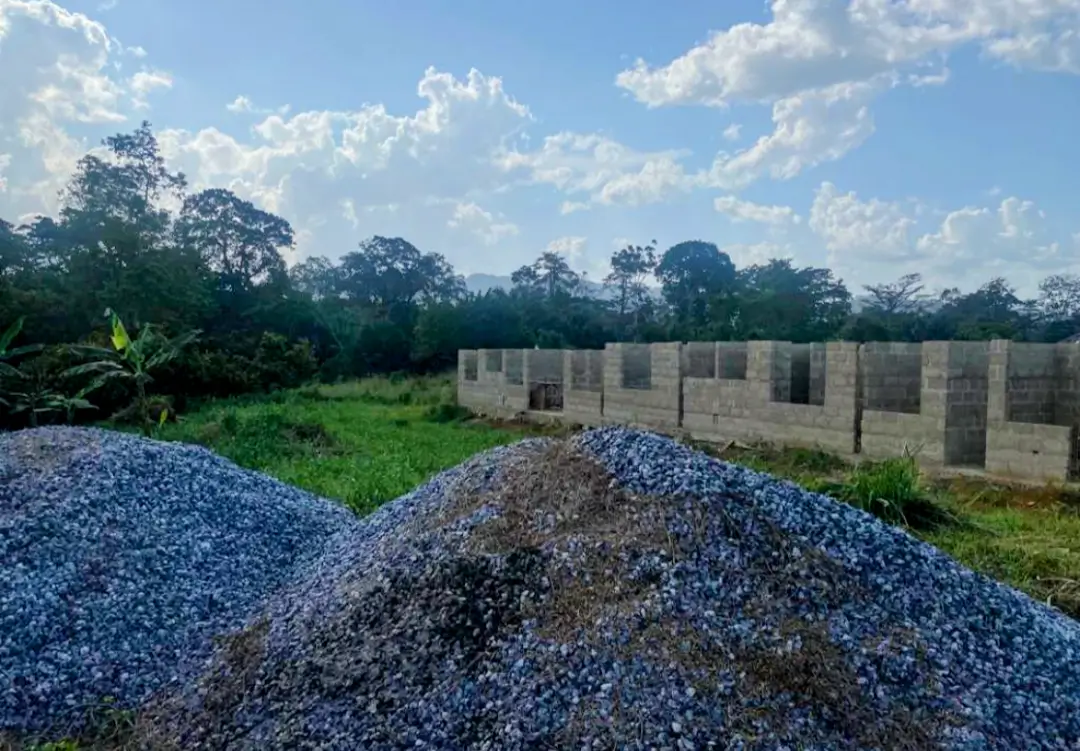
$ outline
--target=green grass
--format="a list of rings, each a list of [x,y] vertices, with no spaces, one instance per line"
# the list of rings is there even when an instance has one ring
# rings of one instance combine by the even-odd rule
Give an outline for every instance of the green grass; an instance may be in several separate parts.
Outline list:
[[[401,379],[379,378],[354,383],[284,392],[262,399],[230,400],[209,404],[177,424],[166,424],[157,437],[202,444],[246,467],[260,471],[323,496],[341,501],[358,513],[365,513],[417,486],[435,474],[484,449],[516,440],[521,434],[468,420],[453,402],[453,384],[448,378]]]
[[[935,480],[922,474],[911,456],[851,466],[830,455],[803,449],[782,449],[763,445],[731,448],[718,454],[723,458],[791,480],[814,491],[825,493],[868,511],[934,545],[969,568],[1007,584],[1080,620],[1080,491],[1060,486],[1009,486],[969,477]]]
[[[494,426],[472,419],[455,402],[451,377],[388,377],[212,403],[161,430],[161,438],[201,443],[243,465],[344,503],[359,513],[366,513],[481,450],[537,433],[558,434],[561,428],[519,424]],[[1080,495],[1056,487],[1030,488],[1008,487],[971,479],[936,481],[924,476],[910,456],[852,466],[825,452],[803,449],[783,449],[767,446],[697,446],[727,459],[792,480],[812,490],[824,492],[906,528],[973,569],[1007,583],[1080,619]]]

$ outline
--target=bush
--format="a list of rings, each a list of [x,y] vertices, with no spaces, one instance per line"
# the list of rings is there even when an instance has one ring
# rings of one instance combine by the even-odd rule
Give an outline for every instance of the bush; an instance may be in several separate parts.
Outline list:
[[[823,482],[817,489],[870,513],[891,524],[907,526],[919,530],[933,529],[956,521],[954,517],[932,500],[922,485],[921,475],[913,456],[907,456],[875,462],[864,462],[853,469],[842,483]]]

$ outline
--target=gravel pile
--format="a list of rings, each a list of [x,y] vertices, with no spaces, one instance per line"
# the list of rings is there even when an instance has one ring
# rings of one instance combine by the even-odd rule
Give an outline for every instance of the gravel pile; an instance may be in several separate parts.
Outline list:
[[[269,593],[291,579],[299,566],[319,555],[329,538],[360,523],[341,507],[237,466],[202,448],[89,429],[43,428],[0,435],[0,730],[62,731],[79,724],[93,705],[110,696],[122,707],[132,707],[172,680],[199,669],[212,650],[211,636],[240,627],[264,605]]]
[[[355,530],[344,531],[256,616],[222,643],[195,682],[158,696],[145,708],[137,741],[147,748],[208,749],[856,749],[1075,749],[1080,747],[1080,625],[1024,596],[966,570],[932,548],[852,508],[760,474],[707,458],[663,437],[607,427],[561,442],[531,440],[483,454],[379,510]]]

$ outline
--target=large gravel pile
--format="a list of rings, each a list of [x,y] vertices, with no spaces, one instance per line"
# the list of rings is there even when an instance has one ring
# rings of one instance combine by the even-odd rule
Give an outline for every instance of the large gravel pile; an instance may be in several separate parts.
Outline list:
[[[61,730],[80,723],[91,706],[111,696],[119,706],[132,706],[189,668],[197,670],[211,650],[211,636],[243,625],[272,591],[290,579],[299,565],[320,554],[328,538],[360,524],[345,509],[254,472],[246,471],[204,449],[91,429],[45,428],[0,435],[0,730]]]
[[[376,512],[356,531],[345,531],[256,617],[224,642],[195,683],[155,699],[146,709],[139,739],[146,747],[190,749],[855,749],[1075,749],[1080,747],[1080,627],[1060,614],[968,571],[933,549],[859,511],[756,473],[709,459],[668,439],[608,427],[563,443],[530,441],[479,456]]]

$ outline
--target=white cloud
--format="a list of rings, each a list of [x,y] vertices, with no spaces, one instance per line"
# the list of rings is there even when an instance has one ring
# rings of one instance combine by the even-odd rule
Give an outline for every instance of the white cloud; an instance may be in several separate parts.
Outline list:
[[[725,140],[733,142],[738,141],[741,135],[742,124],[732,123],[725,128],[722,134]]]
[[[761,136],[752,147],[733,155],[719,154],[709,183],[734,190],[762,178],[787,179],[811,167],[837,159],[861,144],[875,131],[868,104],[885,89],[904,83],[914,86],[944,85],[948,80],[947,54],[965,44],[978,44],[985,54],[1024,68],[1080,73],[1080,0],[791,0],[770,0],[771,18],[767,23],[739,23],[719,32],[665,65],[653,67],[641,59],[618,75],[615,82],[649,107],[694,104],[709,107],[727,107],[734,103],[772,104],[774,127],[772,134]]]
[[[519,234],[519,228],[511,222],[497,219],[491,212],[485,210],[475,203],[471,202],[459,202],[455,204],[453,213],[447,223],[447,227],[467,230],[483,240],[484,244],[493,245],[498,243],[501,239]]]
[[[165,72],[156,70],[143,70],[132,76],[129,82],[129,87],[133,93],[133,104],[138,108],[144,108],[149,106],[145,96],[156,89],[170,89],[174,83],[171,75]]]
[[[253,110],[254,108],[252,101],[247,97],[242,95],[238,95],[235,100],[226,106],[226,109],[231,112],[238,113],[249,112]]]
[[[774,259],[789,259],[793,257],[790,245],[781,245],[769,242],[761,242],[759,243],[740,243],[728,245],[721,249],[727,254],[738,268],[744,268],[755,265],[763,265]]]
[[[666,65],[653,68],[642,60],[618,75],[617,83],[646,105],[693,104],[722,107],[734,102],[768,102],[843,83],[868,81],[882,73],[919,64],[968,43],[978,43],[986,53],[1017,65],[1075,72],[1077,44],[1076,18],[1080,10],[1079,0],[881,0],[771,0],[772,18],[766,23],[741,23],[719,32]]]
[[[781,180],[790,179],[806,169],[822,163],[837,160],[864,142],[874,132],[874,123],[866,104],[883,81],[853,84],[839,84],[824,89],[802,93],[777,101],[773,106],[774,132],[760,138],[751,146],[733,155],[722,153],[716,158],[709,175],[709,183],[729,190],[742,188],[763,177]]]
[[[541,147],[533,152],[508,151],[500,156],[499,163],[509,173],[525,171],[530,182],[549,184],[569,195],[586,195],[589,200],[563,203],[562,213],[569,213],[597,204],[638,205],[657,202],[694,187],[699,180],[685,172],[678,160],[685,154],[677,151],[653,152],[639,152],[601,135],[564,132],[545,138]]]
[[[852,271],[851,276],[872,279],[880,277],[882,269],[874,265],[887,263],[895,277],[914,270],[943,286],[978,284],[993,276],[1004,276],[1012,283],[1024,289],[1033,289],[1038,277],[1055,271],[1076,270],[1080,265],[1076,252],[1062,252],[1068,238],[1057,239],[1046,216],[1033,202],[1006,196],[995,208],[968,206],[947,213],[938,227],[924,232],[918,231],[917,220],[899,203],[872,199],[864,202],[852,192],[842,193],[832,184],[824,182],[817,192],[811,211],[809,226],[825,243],[830,252],[830,265],[842,272]]]
[[[826,248],[833,252],[833,257],[841,257],[846,253],[860,253],[866,261],[904,259],[910,255],[912,228],[916,221],[905,213],[901,205],[877,200],[861,201],[854,192],[842,193],[832,183],[824,182],[816,192],[809,219],[809,227],[825,241]]]
[[[573,261],[580,258],[584,250],[587,243],[587,238],[579,236],[563,236],[555,239],[549,242],[546,248],[547,251],[557,253],[563,256],[569,261]]]
[[[10,154],[0,153],[0,192],[6,192],[7,188],[7,181],[4,172],[10,164],[12,158]]]
[[[797,224],[802,220],[790,206],[764,205],[742,200],[732,196],[724,196],[714,199],[714,206],[717,211],[731,217],[733,221],[738,222],[750,221],[775,226],[780,226],[788,224]]]
[[[242,95],[238,95],[232,102],[226,105],[226,109],[230,112],[237,114],[243,114],[248,113],[265,115],[274,114],[283,116],[288,114],[291,110],[291,105],[286,104],[281,106],[276,109],[257,107],[249,97]]]
[[[172,79],[167,72],[148,68],[130,75],[126,73],[124,60],[146,55],[141,47],[126,47],[109,34],[101,23],[48,0],[0,0],[0,68],[3,80],[0,92],[0,142],[9,147],[10,161],[7,171],[8,188],[0,209],[9,216],[57,209],[57,194],[70,175],[78,159],[88,151],[87,140],[72,133],[114,131],[130,120],[134,111],[146,105],[146,95],[152,90],[169,87]]]

